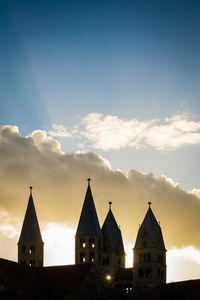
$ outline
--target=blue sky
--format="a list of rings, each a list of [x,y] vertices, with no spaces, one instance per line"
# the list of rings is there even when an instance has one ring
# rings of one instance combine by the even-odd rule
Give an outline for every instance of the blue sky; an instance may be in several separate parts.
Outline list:
[[[0,101],[1,105],[0,116],[1,125],[17,125],[22,135],[28,135],[34,130],[40,129],[49,132],[54,124],[63,125],[71,135],[67,137],[53,136],[59,140],[65,152],[92,151],[108,159],[114,169],[119,168],[125,172],[132,168],[145,173],[151,172],[156,176],[165,175],[181,185],[185,189],[199,188],[199,141],[191,142],[187,134],[187,141],[175,147],[161,147],[150,141],[136,147],[126,141],[123,145],[107,148],[98,145],[87,126],[91,126],[91,120],[84,124],[84,119],[91,114],[101,114],[101,122],[107,116],[117,116],[116,123],[125,128],[128,120],[149,121],[157,118],[159,126],[166,125],[166,118],[171,118],[175,115],[181,116],[185,122],[195,122],[196,134],[199,134],[200,106],[200,5],[199,1],[116,1],[17,1],[0,1]],[[104,136],[110,123],[99,122],[99,126]],[[93,123],[93,135],[98,133]],[[74,129],[75,124],[79,129]],[[109,139],[113,139],[110,133]],[[198,140],[195,134],[194,139]]]

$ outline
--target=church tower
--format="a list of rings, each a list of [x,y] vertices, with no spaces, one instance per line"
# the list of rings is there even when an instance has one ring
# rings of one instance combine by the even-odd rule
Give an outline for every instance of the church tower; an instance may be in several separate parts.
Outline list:
[[[101,263],[101,232],[99,223],[96,211],[92,194],[90,186],[90,178],[88,178],[88,185],[82,210],[75,238],[75,264],[94,262]]]
[[[109,202],[109,211],[102,227],[103,246],[102,251],[102,266],[107,270],[115,271],[119,269],[120,268],[125,268],[125,255],[123,242],[120,228],[117,224],[111,209],[111,206],[112,202]]]
[[[26,212],[20,236],[18,243],[18,262],[29,266],[35,267],[39,267],[43,266],[43,250],[44,244],[42,240],[41,234],[37,217],[33,200],[32,193],[32,187],[30,187],[30,195]]]
[[[161,228],[156,219],[152,211],[151,206],[151,202],[149,202],[149,207],[145,217],[142,224],[139,229],[134,249],[134,259],[133,272],[134,286],[140,288],[145,289],[145,288],[158,286],[166,283],[166,251],[162,234]]]

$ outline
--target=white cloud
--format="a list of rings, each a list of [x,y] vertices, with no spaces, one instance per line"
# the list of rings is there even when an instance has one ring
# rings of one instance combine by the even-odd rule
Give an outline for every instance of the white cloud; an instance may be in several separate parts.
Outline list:
[[[181,248],[177,248],[175,247],[168,250],[168,257],[175,256],[182,257],[188,260],[194,261],[199,264],[200,264],[200,251],[199,251],[192,246],[187,246],[189,247]]]
[[[102,114],[94,113],[90,113],[83,119],[79,125],[74,125],[70,132],[64,125],[58,124],[53,124],[52,129],[47,132],[51,137],[73,138],[78,139],[78,144],[81,149],[88,149],[87,145],[89,141],[91,147],[105,151],[116,150],[127,147],[132,147],[138,149],[148,146],[154,147],[156,150],[165,151],[163,150],[171,151],[187,145],[191,145],[200,144],[200,121],[194,121],[189,119],[189,115],[185,114],[178,115],[174,115],[170,118],[165,118],[163,124],[160,120],[156,119],[141,121],[136,119],[126,120],[121,119],[117,116],[110,115],[104,116]],[[47,138],[45,131],[36,131],[35,141],[42,135],[42,138]],[[17,133],[17,129],[16,127],[12,129]]]
[[[116,116],[107,116],[103,117],[101,114],[91,113],[87,117],[83,119],[83,123],[84,123],[86,127],[86,131],[82,133],[92,144],[93,148],[100,149],[107,151],[113,149],[119,149],[124,147],[131,146],[136,148],[140,148],[143,143],[143,133],[147,131],[150,127],[150,126],[156,122],[156,120],[144,121],[141,122],[135,119],[129,120],[130,121],[125,121],[121,119]]]
[[[82,135],[87,138],[93,147],[104,151],[115,150],[126,147],[133,147],[138,149],[145,146],[149,145],[158,150],[174,150],[186,145],[200,144],[200,122],[190,121],[188,114],[174,115],[170,118],[166,118],[163,125],[159,120],[155,119],[144,121],[140,121],[136,119],[127,120],[123,120],[115,116],[110,116],[112,115],[105,116],[96,113],[92,113],[82,120],[86,130],[82,132]]]
[[[57,137],[63,137],[68,138],[72,136],[72,135],[67,129],[64,125],[58,124],[52,124],[52,126],[53,130],[49,130],[48,133],[50,136]],[[77,132],[77,126],[75,126],[75,127],[72,133],[73,133],[73,134]]]
[[[48,150],[51,151],[61,153],[61,147],[59,142],[52,138],[47,136],[46,131],[39,130],[36,130],[31,133],[32,134],[27,135],[29,136],[27,137],[32,139],[35,146],[41,151],[45,150],[48,151]]]
[[[192,246],[188,246],[188,247],[179,248],[175,247],[172,248],[167,251],[167,280],[168,282],[175,281],[197,279],[199,279],[200,275],[200,251],[199,251]]]
[[[159,150],[174,150],[183,146],[188,145],[200,144],[200,122],[195,122],[190,120],[186,114],[182,115],[175,115],[170,118],[166,118],[164,125],[153,126],[144,134],[146,143],[154,147]]]

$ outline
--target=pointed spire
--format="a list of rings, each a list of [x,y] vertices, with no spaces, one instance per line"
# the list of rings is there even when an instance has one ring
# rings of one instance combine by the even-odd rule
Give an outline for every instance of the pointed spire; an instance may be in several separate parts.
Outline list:
[[[30,194],[28,204],[25,215],[21,233],[20,236],[18,244],[19,243],[32,243],[30,242],[39,243],[43,243],[40,230],[38,221],[36,213],[32,195],[32,185],[30,188]]]
[[[90,186],[90,182],[91,180],[92,179],[88,178],[88,185],[82,210],[77,230],[76,235],[90,235],[101,236],[101,232],[99,223],[93,198]]]
[[[103,225],[102,228],[102,233],[106,235],[109,241],[109,243],[111,247],[114,251],[116,250],[120,250],[124,252],[124,247],[122,238],[121,231],[116,221],[112,212],[111,207],[112,202],[109,202],[109,210]]]
[[[111,208],[112,202],[109,202],[109,210],[111,210]]]
[[[148,233],[151,240],[155,247],[156,247],[160,244],[161,246],[165,248],[162,233],[160,226],[157,221],[155,217],[151,208],[151,202],[148,202],[149,207],[146,214],[142,224],[139,229],[138,234],[136,241],[137,244],[137,240],[140,239],[141,236],[143,231],[146,230]]]

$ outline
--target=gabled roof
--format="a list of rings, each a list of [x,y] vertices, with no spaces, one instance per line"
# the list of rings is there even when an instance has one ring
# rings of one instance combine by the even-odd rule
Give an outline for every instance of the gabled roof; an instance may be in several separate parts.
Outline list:
[[[33,268],[25,265],[0,258],[0,282],[4,284],[5,288],[9,291],[17,295],[17,297],[11,299],[18,299],[20,290],[23,294],[22,298],[20,295],[20,298],[27,299],[31,295],[38,296],[41,292],[49,295],[49,293],[61,293],[79,292],[83,285],[87,277],[90,272],[92,273],[90,284],[94,284],[96,279],[97,281],[98,271],[95,264],[89,263],[74,265],[55,266],[47,267],[37,267]],[[46,299],[45,295],[43,299]]]
[[[40,288],[40,280],[36,270],[39,268],[32,268],[23,264],[7,260],[0,258],[0,279],[1,285],[4,285],[5,289],[18,297],[14,298],[11,299],[17,299],[19,296],[19,291],[22,291],[24,296],[23,299],[25,299],[27,294],[30,295],[34,294],[38,292]],[[2,290],[0,298],[4,298],[2,294]]]
[[[101,236],[101,232],[99,223],[93,198],[90,186],[90,179],[88,179],[88,185],[82,210],[76,234],[76,236],[81,235],[88,235]]]
[[[41,268],[41,279],[43,286],[44,291],[51,292],[57,292],[61,291],[74,292],[79,291],[83,285],[85,280],[90,272],[92,272],[93,276],[92,276],[95,281],[95,277],[97,277],[98,273],[97,269],[95,265],[95,264],[90,263],[86,263],[84,264],[71,265],[57,266],[45,267]]]
[[[136,241],[136,246],[139,239],[140,240],[142,237],[145,230],[148,234],[154,246],[156,247],[160,246],[160,247],[165,249],[164,241],[163,238],[161,228],[156,219],[154,215],[150,206],[151,203],[149,201],[149,207],[142,224],[139,229]]]
[[[36,213],[32,195],[32,187],[30,187],[30,195],[27,208],[26,211],[23,224],[22,229],[18,243],[43,243],[40,230],[38,221]]]
[[[102,233],[105,234],[108,239],[110,246],[114,251],[119,250],[123,252],[124,252],[124,247],[122,238],[121,231],[118,225],[117,224],[111,209],[111,205],[103,225],[102,228]],[[110,206],[111,204],[111,202],[109,202]]]

